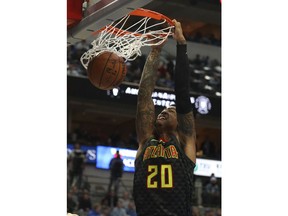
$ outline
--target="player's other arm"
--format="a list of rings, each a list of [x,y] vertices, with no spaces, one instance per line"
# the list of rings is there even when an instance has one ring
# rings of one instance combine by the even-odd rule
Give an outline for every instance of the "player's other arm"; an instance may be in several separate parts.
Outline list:
[[[175,27],[174,39],[177,41],[177,51],[175,73],[175,86],[176,102],[176,106],[178,125],[179,138],[185,153],[195,164],[196,162],[196,136],[195,123],[191,105],[189,91],[190,91],[189,86],[189,65],[187,53],[187,47],[185,38],[183,34],[180,22],[173,20]]]
[[[141,77],[137,101],[136,122],[136,129],[139,146],[136,157],[138,156],[142,149],[147,139],[151,137],[153,133],[155,118],[155,109],[152,98],[152,93],[155,87],[156,79],[156,73],[159,62],[159,58],[161,50],[161,47],[152,47],[152,48],[146,60]]]

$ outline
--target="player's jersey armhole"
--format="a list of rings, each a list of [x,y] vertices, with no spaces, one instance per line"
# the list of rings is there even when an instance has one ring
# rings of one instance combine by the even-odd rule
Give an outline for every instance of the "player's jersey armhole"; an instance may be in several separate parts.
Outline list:
[[[186,154],[184,150],[185,149],[182,149],[180,141],[179,142],[179,147],[183,153],[184,157],[190,162],[191,162],[193,169],[196,167],[196,163],[193,162]]]
[[[154,137],[153,135],[149,137],[145,142],[141,150],[142,151],[138,153],[136,153],[140,156],[136,157],[135,162],[136,164],[136,160],[137,162],[140,157],[141,159],[141,155],[143,155],[144,150],[149,143],[152,139],[155,139],[155,135]]]

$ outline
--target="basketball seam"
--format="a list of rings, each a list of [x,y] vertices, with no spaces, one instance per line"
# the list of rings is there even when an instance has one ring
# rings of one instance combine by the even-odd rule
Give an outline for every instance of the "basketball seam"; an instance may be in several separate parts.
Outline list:
[[[127,70],[126,72],[126,67],[125,62],[121,62],[120,66],[118,67],[121,67],[121,72],[120,76],[122,76],[120,81],[117,83],[116,84],[116,85],[120,85],[122,83],[126,76]]]
[[[104,67],[104,71],[103,69],[102,71],[99,83],[99,87],[101,87],[101,84],[104,73],[108,62],[110,58],[113,53],[112,52],[108,55],[110,56],[108,57]]]
[[[92,68],[94,68],[95,61],[90,61],[90,64],[89,62],[87,70],[88,72],[88,77],[90,81],[94,86],[95,84],[90,80],[93,80],[95,76],[92,72],[92,70],[91,72]]]
[[[122,61],[120,60],[122,60],[120,56],[118,56],[118,68],[117,75],[113,81],[110,85],[112,85],[113,88],[115,83],[115,82],[117,79],[120,73],[121,65],[122,65]]]

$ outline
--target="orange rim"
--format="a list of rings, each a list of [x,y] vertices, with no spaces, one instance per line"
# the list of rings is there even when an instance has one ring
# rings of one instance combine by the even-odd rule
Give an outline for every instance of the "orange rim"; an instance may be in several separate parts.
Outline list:
[[[174,26],[174,24],[171,19],[162,14],[161,14],[157,12],[141,8],[139,8],[129,13],[129,15],[145,17],[150,17],[156,20],[166,20],[167,22],[170,26]],[[93,35],[97,35],[98,34],[104,30],[106,29],[107,32],[112,32],[113,34],[113,30],[116,30],[117,33],[121,32],[120,36],[122,35],[131,34],[131,32],[120,29],[110,25],[107,30],[106,27],[104,27],[92,33]],[[138,36],[143,35],[140,33],[139,33],[134,34]]]
[[[110,25],[111,26],[104,27],[95,32],[93,32],[93,35],[97,35],[98,34],[104,30],[106,29],[106,32],[113,32],[111,33],[117,32],[118,35],[121,36],[129,34],[131,34],[131,32],[127,31],[114,27]],[[134,35],[139,36],[143,35],[139,33],[134,33]]]
[[[174,24],[171,19],[164,15],[157,12],[141,8],[139,8],[129,13],[131,15],[137,16],[150,17],[157,20],[163,20],[163,19],[167,21],[170,25],[170,26],[174,26]]]

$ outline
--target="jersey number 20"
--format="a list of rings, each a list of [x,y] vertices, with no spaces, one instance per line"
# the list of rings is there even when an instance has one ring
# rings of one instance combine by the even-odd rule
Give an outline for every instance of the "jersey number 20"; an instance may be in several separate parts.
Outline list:
[[[158,188],[158,182],[155,178],[156,176],[161,175],[161,180],[160,185],[159,183],[160,188],[171,188],[173,187],[173,183],[172,166],[169,164],[164,164],[160,165],[148,165],[148,170],[149,174],[147,177],[147,188]],[[158,168],[159,166],[159,170]]]

